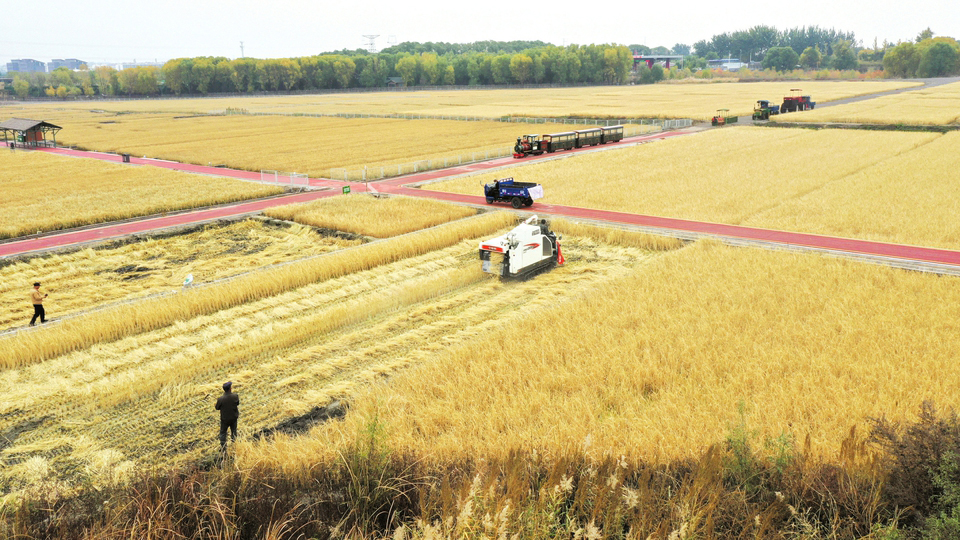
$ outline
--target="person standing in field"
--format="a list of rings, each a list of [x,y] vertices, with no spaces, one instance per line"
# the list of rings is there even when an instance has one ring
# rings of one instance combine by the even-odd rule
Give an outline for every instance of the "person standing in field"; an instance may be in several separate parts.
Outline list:
[[[238,407],[239,405],[239,398],[237,394],[232,392],[232,381],[227,381],[222,386],[224,393],[216,401],[215,409],[220,411],[220,427],[219,438],[221,445],[221,450],[225,451],[226,447],[227,429],[229,428],[231,432],[231,439],[234,443],[236,439],[237,424],[239,415]]]
[[[40,292],[40,283],[36,282],[34,285],[34,289],[31,293],[31,298],[34,309],[34,314],[30,322],[30,326],[34,326],[37,319],[39,316],[41,324],[46,322],[43,301],[48,295]]]

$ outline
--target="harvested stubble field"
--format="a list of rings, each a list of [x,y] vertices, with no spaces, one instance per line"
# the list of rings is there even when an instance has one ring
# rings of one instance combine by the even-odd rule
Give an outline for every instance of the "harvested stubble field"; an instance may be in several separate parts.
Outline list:
[[[38,482],[50,487],[86,481],[98,486],[143,467],[163,466],[179,459],[213,455],[216,448],[216,417],[212,406],[222,380],[233,379],[241,397],[241,432],[248,435],[338,397],[351,396],[360,387],[430,359],[450,347],[504,335],[504,328],[537,318],[545,309],[653,261],[656,251],[628,245],[611,245],[571,233],[564,243],[566,266],[522,282],[503,282],[480,271],[475,249],[479,238],[497,234],[511,218],[499,212],[340,252],[368,253],[365,265],[267,295],[251,296],[248,301],[111,340],[105,339],[35,364],[5,368],[0,374],[0,431],[10,440],[2,449],[4,491],[11,492]],[[659,249],[678,247],[675,243],[653,245]],[[411,253],[410,244],[425,246]]]
[[[960,133],[945,134],[832,130],[778,130],[756,127],[737,127],[682,137],[639,146],[577,156],[526,166],[511,173],[516,180],[543,183],[547,203],[686,219],[954,249],[960,248],[960,226],[955,217],[960,188],[956,181],[960,163]],[[488,173],[427,185],[424,189],[476,195],[478,183],[492,181],[503,173]]]
[[[773,122],[825,122],[905,125],[941,125],[960,124],[960,82],[928,88],[924,88],[833,107],[770,117]]]
[[[696,84],[670,84],[561,88],[341,93],[298,96],[285,96],[98,102],[97,107],[113,111],[206,113],[224,111],[229,108],[246,110],[252,112],[410,114],[472,116],[494,118],[503,116],[597,118],[689,118],[708,121],[718,108],[730,108],[731,114],[750,115],[757,99],[781,100],[797,82],[765,82],[739,83],[719,82]],[[802,81],[802,89],[820,103],[861,95],[914,86],[921,83],[888,80],[884,81]],[[88,103],[58,103],[34,106],[39,109],[68,108],[87,109]]]
[[[89,248],[67,254],[36,257],[0,268],[0,330],[13,326],[25,326],[32,313],[28,297],[31,284],[40,280],[50,296],[45,303],[49,316],[58,318],[98,306],[179,290],[187,275],[192,275],[194,286],[217,280],[268,265],[323,253],[358,244],[362,241],[320,235],[311,228],[295,224],[289,227],[270,225],[258,220],[247,220],[232,224],[207,226],[198,231],[164,238],[151,238],[117,247]]]
[[[709,445],[721,444],[740,425],[755,448],[775,440],[826,463],[845,455],[840,443],[864,439],[866,419],[883,415],[894,421],[912,419],[925,399],[945,408],[960,406],[954,383],[960,378],[960,342],[952,338],[960,328],[955,312],[960,299],[958,280],[824,257],[729,247],[707,240],[631,268],[591,288],[578,291],[510,324],[510,332],[488,333],[483,340],[448,345],[430,360],[355,395],[345,421],[316,426],[308,436],[238,446],[238,467],[269,466],[289,478],[306,477],[319,462],[331,460],[377,425],[387,452],[443,467],[451,463],[471,463],[479,456],[495,462],[510,462],[510,455],[544,455],[551,463],[585,456],[594,461],[623,454],[629,462],[660,463],[699,457]],[[603,267],[591,262],[590,272]]]
[[[83,149],[138,155],[204,165],[211,164],[252,171],[271,170],[305,173],[312,177],[328,177],[333,168],[369,167],[373,176],[380,177],[380,167],[385,167],[384,173],[390,175],[402,164],[450,159],[451,164],[457,163],[457,155],[469,161],[475,153],[482,157],[487,152],[510,149],[518,136],[530,127],[500,122],[465,122],[445,120],[412,120],[381,118],[353,118],[270,116],[182,116],[172,113],[119,113],[70,110],[49,112],[45,119],[63,127],[57,142]],[[36,114],[42,111],[22,110],[18,114]]]
[[[224,178],[194,175],[150,167],[140,167],[58,156],[40,152],[0,152],[0,167],[3,171],[3,196],[0,200],[0,239],[132,217],[267,196],[282,193],[282,188]]]
[[[476,214],[475,209],[422,198],[398,197],[377,198],[366,196],[351,196],[330,198],[304,203],[275,207],[264,211],[267,216],[319,228],[383,238],[411,232]]]

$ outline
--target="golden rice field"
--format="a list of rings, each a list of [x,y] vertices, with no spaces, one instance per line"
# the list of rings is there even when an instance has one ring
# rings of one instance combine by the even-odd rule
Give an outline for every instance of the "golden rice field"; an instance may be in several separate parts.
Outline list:
[[[509,172],[518,181],[542,183],[546,194],[542,202],[650,215],[955,249],[960,248],[960,223],[956,218],[956,207],[960,202],[960,185],[955,181],[960,167],[960,133],[946,134],[835,130],[786,130],[755,127],[738,127],[700,133],[633,147],[586,154],[534,164]],[[426,185],[423,189],[477,195],[478,185],[504,175],[494,172]]]
[[[458,155],[468,162],[475,154],[482,157],[489,152],[506,151],[529,126],[498,122],[463,122],[444,120],[413,120],[378,118],[352,118],[269,116],[179,116],[173,113],[154,114],[150,113],[125,114],[72,110],[52,111],[46,120],[63,127],[56,142],[84,149],[137,155],[203,165],[224,165],[231,168],[255,171],[270,170],[305,173],[312,177],[328,177],[334,168],[369,168],[371,176],[391,175],[399,165],[417,162],[449,161],[451,165],[458,163]],[[17,114],[33,114],[40,111],[21,110]]]
[[[32,283],[40,280],[49,296],[45,302],[48,317],[58,318],[116,302],[128,301],[155,294],[170,293],[181,288],[187,275],[193,275],[193,287],[265,266],[358,245],[360,241],[320,235],[311,228],[295,224],[290,227],[270,225],[258,220],[248,220],[226,225],[209,225],[198,231],[171,237],[149,239],[113,248],[85,249],[71,253],[37,257],[0,268],[0,331],[12,326],[25,326],[33,312],[29,300]]]
[[[241,469],[266,463],[290,477],[298,477],[358,439],[377,419],[389,451],[435,464],[469,462],[480,457],[502,463],[513,450],[547,456],[585,455],[592,458],[625,456],[630,462],[662,463],[681,458],[696,458],[710,446],[724,440],[738,422],[742,403],[747,428],[755,444],[787,435],[812,458],[835,459],[853,427],[862,439],[867,418],[883,415],[892,420],[912,420],[924,399],[946,408],[960,406],[954,382],[960,378],[958,320],[955,314],[960,297],[957,278],[917,273],[814,255],[728,247],[704,241],[669,253],[551,302],[501,331],[441,348],[430,359],[355,394],[346,420],[315,427],[308,436],[239,446],[237,463]],[[591,261],[592,272],[606,265]]]
[[[264,212],[266,216],[316,227],[382,238],[403,234],[473,215],[477,212],[471,208],[422,198],[398,197],[377,198],[366,196],[323,198],[315,201],[269,208]]]
[[[152,167],[142,167],[63,157],[40,152],[0,152],[0,167],[3,171],[3,196],[0,200],[0,238],[7,238],[119,219],[267,196],[282,193],[282,188],[224,178],[194,175]]]
[[[318,278],[306,278],[263,294],[247,290],[245,300],[204,313],[196,311],[175,320],[113,338],[95,338],[88,344],[38,362],[6,366],[0,373],[0,431],[7,440],[0,449],[0,488],[9,493],[36,482],[63,487],[59,480],[101,485],[134,472],[216,452],[217,417],[212,405],[224,380],[233,380],[241,399],[241,434],[247,437],[284,419],[357,392],[359,388],[436,357],[439,352],[463,343],[474,348],[478,340],[504,334],[504,330],[605,282],[614,281],[656,258],[656,251],[643,248],[643,239],[621,245],[601,243],[588,235],[564,238],[567,265],[526,281],[504,282],[480,271],[476,251],[479,239],[498,234],[514,220],[506,213],[495,213],[384,241],[367,244],[314,259],[319,261],[352,253],[363,261],[345,269],[338,258],[331,263],[342,271]],[[275,275],[263,274],[258,280],[231,282],[233,290],[279,280]],[[45,341],[63,337],[43,328]],[[151,303],[135,304],[137,311],[151,310]],[[657,242],[655,249],[678,247]],[[282,270],[297,273],[296,263]]]
[[[772,117],[771,120],[779,122],[830,122],[880,124],[935,125],[960,124],[960,82],[944,85],[919,89],[907,92],[878,97],[874,99],[827,108]]]
[[[258,112],[291,113],[331,113],[412,114],[496,117],[509,116],[607,118],[691,118],[697,120],[709,120],[719,108],[728,108],[733,115],[750,115],[757,99],[780,100],[798,85],[818,103],[919,85],[913,82],[884,80],[880,81],[825,81],[692,84],[671,84],[535,89],[498,89],[341,93],[311,95],[97,102],[97,108],[113,111],[202,113],[221,112],[229,108]],[[90,104],[81,102],[30,105],[28,109],[90,109]]]

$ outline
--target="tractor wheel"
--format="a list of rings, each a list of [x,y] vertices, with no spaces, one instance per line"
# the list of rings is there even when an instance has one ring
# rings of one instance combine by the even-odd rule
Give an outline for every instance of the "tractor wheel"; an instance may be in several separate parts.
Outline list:
[[[528,207],[532,206],[532,205],[534,201],[532,200],[534,199],[528,198],[523,201],[524,206]]]
[[[513,197],[511,201],[511,204],[514,209],[520,209],[523,204],[522,198],[518,197]]]
[[[486,203],[488,204],[492,204],[494,201],[494,199],[490,197],[487,197],[486,199]]]

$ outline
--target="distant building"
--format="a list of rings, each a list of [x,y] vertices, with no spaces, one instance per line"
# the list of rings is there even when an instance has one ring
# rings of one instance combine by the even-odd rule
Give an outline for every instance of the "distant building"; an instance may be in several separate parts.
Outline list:
[[[47,69],[51,72],[60,67],[65,67],[71,70],[78,70],[83,65],[87,64],[87,62],[77,59],[72,58],[70,59],[54,59],[47,63]]]
[[[391,88],[402,87],[406,86],[404,79],[401,77],[387,77],[387,87]]]
[[[130,68],[151,66],[160,68],[163,67],[164,63],[155,61],[153,62],[136,62],[135,59],[133,63],[125,63],[119,64],[118,69],[121,70]]]
[[[721,59],[708,60],[709,67],[714,69],[718,68],[727,71],[737,71],[743,67],[747,67],[747,63],[742,63],[739,59],[733,58],[727,58]]]
[[[46,67],[45,63],[31,59],[14,59],[7,63],[7,72],[46,72]]]

